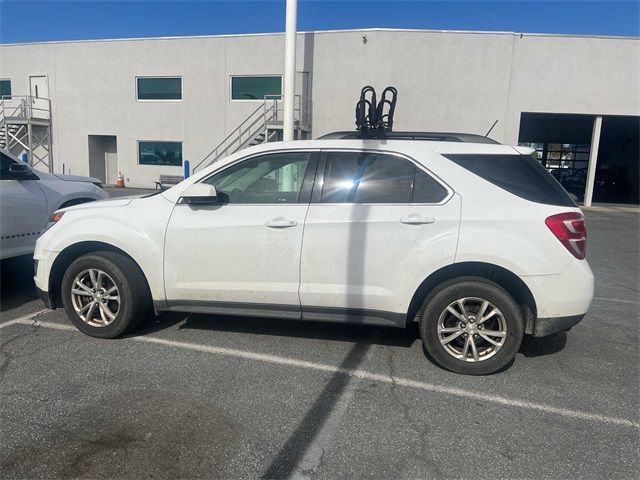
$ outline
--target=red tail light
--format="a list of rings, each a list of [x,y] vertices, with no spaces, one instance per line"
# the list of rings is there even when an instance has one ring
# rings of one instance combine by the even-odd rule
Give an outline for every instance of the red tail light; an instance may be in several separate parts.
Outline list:
[[[556,237],[576,258],[581,260],[585,258],[586,252],[586,243],[587,233],[585,221],[582,214],[575,212],[567,212],[548,217],[545,222],[548,227]]]
[[[64,214],[64,212],[62,212],[56,211],[58,212],[54,212],[54,213],[50,218],[50,222],[55,223],[59,221],[62,217]]]

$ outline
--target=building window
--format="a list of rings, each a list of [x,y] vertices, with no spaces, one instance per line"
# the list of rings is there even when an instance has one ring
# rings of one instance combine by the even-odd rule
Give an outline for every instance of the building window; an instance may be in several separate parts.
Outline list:
[[[179,77],[139,77],[136,79],[137,83],[137,100],[182,100],[182,79]]]
[[[557,176],[558,172],[562,172],[562,176],[572,174],[580,170],[586,170],[589,160],[590,148],[590,144],[572,144],[550,143],[526,142],[522,142],[518,145],[534,148],[535,152],[533,154],[551,173]]]
[[[262,100],[266,98],[281,98],[282,92],[282,76],[278,75],[270,76],[231,76],[231,100]]]
[[[150,141],[138,141],[138,163],[141,165],[178,166],[182,166],[182,142]]]
[[[1,80],[0,81],[0,97],[6,96],[10,96],[12,95],[11,86],[11,80],[5,79]]]

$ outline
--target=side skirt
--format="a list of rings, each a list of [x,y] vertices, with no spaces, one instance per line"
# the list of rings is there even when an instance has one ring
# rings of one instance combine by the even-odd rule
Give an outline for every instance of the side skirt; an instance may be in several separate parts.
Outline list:
[[[306,307],[302,309],[297,305],[283,305],[230,302],[219,302],[180,300],[168,300],[167,305],[169,311],[209,314],[265,318],[272,318],[354,324],[374,325],[404,328],[407,323],[405,314],[392,312],[362,309],[349,309],[333,307]]]

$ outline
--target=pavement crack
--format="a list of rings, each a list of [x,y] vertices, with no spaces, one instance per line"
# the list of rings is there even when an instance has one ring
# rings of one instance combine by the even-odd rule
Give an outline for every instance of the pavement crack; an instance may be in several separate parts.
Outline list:
[[[387,363],[389,370],[388,376],[392,381],[391,395],[394,399],[396,404],[400,407],[401,414],[410,430],[417,434],[420,442],[411,442],[412,458],[425,460],[428,465],[430,478],[444,478],[444,475],[436,463],[437,461],[433,456],[433,452],[438,450],[429,447],[429,425],[422,415],[411,415],[412,408],[404,400],[399,389],[395,388],[396,384],[395,380],[394,351],[389,349],[389,354],[387,358]],[[399,459],[402,467],[406,466],[403,460]],[[418,410],[419,414],[423,410]]]
[[[4,379],[7,371],[12,361],[16,356],[10,353],[6,350],[7,346],[8,346],[16,341],[30,336],[34,334],[39,330],[39,326],[35,325],[27,325],[31,328],[27,332],[15,335],[9,339],[4,342],[0,343],[0,356],[2,357],[0,361],[0,381],[1,383]]]

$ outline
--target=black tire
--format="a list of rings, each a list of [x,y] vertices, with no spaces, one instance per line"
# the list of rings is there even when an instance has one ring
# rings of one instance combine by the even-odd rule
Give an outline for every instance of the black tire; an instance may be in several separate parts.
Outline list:
[[[125,333],[133,330],[149,315],[151,299],[146,279],[136,263],[128,257],[120,253],[108,251],[99,251],[83,255],[74,261],[67,269],[63,277],[61,288],[61,294],[62,302],[69,318],[78,329],[89,336],[100,338],[115,338]],[[120,302],[117,314],[112,322],[104,326],[94,326],[87,323],[79,316],[74,307],[71,296],[72,285],[77,275],[88,269],[97,269],[106,273],[113,281],[118,290]]]
[[[522,318],[519,307],[512,297],[501,287],[492,281],[478,277],[461,277],[445,282],[429,294],[425,300],[420,315],[420,333],[425,349],[430,357],[441,367],[457,373],[469,375],[487,375],[502,369],[512,362],[520,346],[524,332]],[[494,322],[502,321],[506,331],[502,345],[496,349],[479,335],[480,331],[476,335],[478,352],[481,346],[486,349],[487,358],[475,362],[467,361],[457,358],[442,345],[438,333],[438,324],[443,314],[449,323],[454,318],[449,314],[445,314],[447,307],[462,298],[475,298],[488,301],[500,311],[502,315],[494,316],[492,320],[488,320],[481,326],[484,328]],[[463,335],[473,335],[469,333],[463,333],[448,344],[447,348],[462,350],[466,339]],[[466,312],[473,314],[469,316],[469,323],[474,323],[473,312]],[[474,300],[469,300],[469,308],[474,309]],[[494,341],[502,342],[502,340],[492,337]],[[471,353],[467,353],[467,358],[473,357]],[[469,325],[460,321],[459,325]]]

